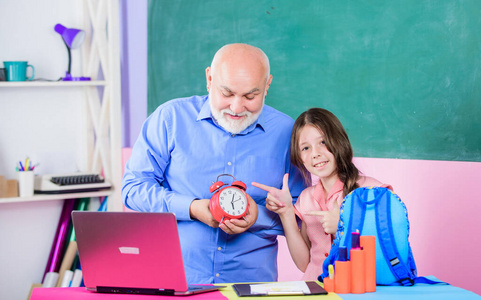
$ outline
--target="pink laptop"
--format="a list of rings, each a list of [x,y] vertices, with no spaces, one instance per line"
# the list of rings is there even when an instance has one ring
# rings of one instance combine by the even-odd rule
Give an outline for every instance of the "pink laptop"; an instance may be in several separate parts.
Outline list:
[[[188,295],[203,292],[218,290],[222,286],[202,285],[187,285],[175,215],[171,213],[112,212],[73,211],[72,216],[85,286],[89,290],[98,292],[109,293],[147,294],[160,295]]]

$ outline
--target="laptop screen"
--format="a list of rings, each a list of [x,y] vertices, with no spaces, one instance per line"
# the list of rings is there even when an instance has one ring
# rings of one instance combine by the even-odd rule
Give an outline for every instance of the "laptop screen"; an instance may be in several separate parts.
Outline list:
[[[97,287],[119,287],[157,289],[180,291],[186,291],[188,287],[186,280],[175,215],[171,213],[110,212],[97,212],[73,211],[72,216],[78,246],[79,256],[84,278],[85,285],[88,289],[97,290]]]

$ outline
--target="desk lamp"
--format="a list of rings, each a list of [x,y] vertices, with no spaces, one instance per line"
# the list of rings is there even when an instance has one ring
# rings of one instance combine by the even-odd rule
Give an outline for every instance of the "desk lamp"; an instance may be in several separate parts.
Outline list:
[[[71,49],[75,49],[79,47],[83,41],[86,33],[82,30],[70,28],[67,28],[61,24],[57,24],[54,28],[56,32],[60,34],[65,44],[68,51],[68,69],[65,76],[61,79],[64,81],[87,81],[92,79],[89,77],[72,77],[70,73],[71,71]]]

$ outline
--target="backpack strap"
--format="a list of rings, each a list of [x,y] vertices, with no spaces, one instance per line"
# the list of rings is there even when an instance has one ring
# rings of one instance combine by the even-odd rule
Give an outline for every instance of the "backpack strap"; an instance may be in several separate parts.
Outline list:
[[[378,196],[379,201],[377,203],[378,208],[376,211],[376,223],[379,241],[380,241],[380,246],[386,259],[388,260],[388,264],[393,274],[401,285],[406,286],[412,286],[414,283],[415,276],[412,271],[402,260],[397,248],[394,237],[391,215],[391,201],[388,199],[390,191],[385,188]]]

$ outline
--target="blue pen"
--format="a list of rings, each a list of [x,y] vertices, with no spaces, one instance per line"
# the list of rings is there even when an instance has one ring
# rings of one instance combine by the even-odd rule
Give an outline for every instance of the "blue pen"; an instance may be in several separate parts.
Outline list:
[[[20,167],[19,171],[24,171],[24,168],[20,160],[19,163]]]

